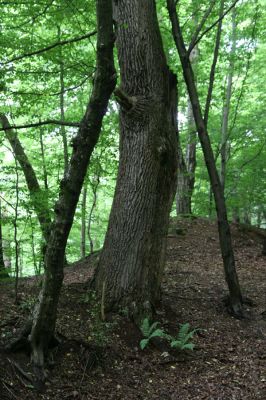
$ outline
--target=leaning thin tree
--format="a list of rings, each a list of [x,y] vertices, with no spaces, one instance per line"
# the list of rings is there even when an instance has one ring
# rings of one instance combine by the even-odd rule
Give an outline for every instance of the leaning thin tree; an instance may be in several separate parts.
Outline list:
[[[92,152],[98,140],[103,118],[105,114],[110,96],[114,89],[116,82],[116,77],[113,59],[113,45],[114,41],[111,0],[96,0],[98,34],[97,39],[97,65],[93,89],[86,111],[77,134],[73,141],[73,151],[68,170],[61,182],[59,198],[55,207],[55,216],[48,242],[45,258],[45,273],[39,298],[33,313],[33,320],[29,323],[30,329],[23,330],[25,335],[31,331],[28,339],[31,347],[32,359],[37,372],[43,379],[43,367],[49,346],[54,336],[58,302],[63,279],[63,272],[65,249],[69,233],[72,225],[76,207],[82,187]]]
[[[216,209],[218,220],[218,227],[221,251],[222,255],[226,280],[229,290],[230,309],[234,316],[241,318],[243,315],[243,301],[241,291],[235,266],[235,262],[230,229],[223,190],[215,163],[215,161],[205,121],[202,112],[194,77],[193,71],[189,57],[189,53],[186,49],[176,10],[175,0],[167,0],[167,5],[172,26],[173,37],[180,57],[184,77],[192,106],[194,118],[202,148],[215,200]]]
[[[114,2],[114,17],[116,29],[116,40],[121,77],[121,87],[116,89],[115,94],[120,107],[120,155],[118,177],[108,228],[95,279],[96,288],[102,299],[102,307],[108,310],[120,307],[128,307],[130,312],[137,322],[146,314],[150,314],[160,296],[160,287],[165,261],[166,239],[170,212],[176,188],[177,148],[176,113],[176,78],[167,65],[158,24],[155,4],[154,0],[120,0]]]

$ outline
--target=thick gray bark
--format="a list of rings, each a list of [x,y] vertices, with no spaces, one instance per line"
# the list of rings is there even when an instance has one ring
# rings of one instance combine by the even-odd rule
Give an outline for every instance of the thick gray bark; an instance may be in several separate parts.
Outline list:
[[[72,143],[73,151],[68,170],[61,183],[59,199],[55,207],[55,219],[52,226],[47,248],[45,259],[46,268],[43,283],[38,302],[33,312],[33,324],[29,338],[32,351],[32,359],[37,371],[42,369],[46,352],[55,332],[55,328],[58,302],[63,279],[63,271],[65,250],[68,236],[72,225],[76,207],[83,184],[90,158],[99,136],[103,118],[105,114],[110,96],[115,86],[116,80],[113,58],[113,41],[114,43],[112,16],[112,6],[110,0],[100,0],[96,1],[98,31],[97,44],[97,66],[92,94],[77,134]]]
[[[132,311],[136,318],[156,304],[160,296],[160,286],[165,260],[165,254],[169,215],[176,187],[177,147],[176,106],[176,78],[167,67],[157,20],[156,9],[154,0],[115,1],[114,17],[116,26],[118,54],[121,74],[121,88],[115,91],[120,107],[120,161],[116,189],[107,232],[95,280],[96,288],[102,299],[102,308],[112,309],[122,306],[132,307]]]
[[[214,196],[216,209],[218,220],[218,227],[221,250],[223,260],[225,275],[229,290],[230,296],[230,305],[232,313],[238,317],[243,317],[242,295],[235,266],[235,262],[231,236],[230,227],[228,222],[226,206],[222,187],[217,169],[215,164],[215,160],[210,140],[205,122],[203,116],[195,83],[194,76],[190,61],[184,43],[183,37],[176,11],[174,0],[167,0],[167,4],[172,26],[173,37],[178,51],[182,66],[184,78],[186,83],[193,109],[194,118],[197,128],[199,137],[204,155],[205,162],[207,167]]]

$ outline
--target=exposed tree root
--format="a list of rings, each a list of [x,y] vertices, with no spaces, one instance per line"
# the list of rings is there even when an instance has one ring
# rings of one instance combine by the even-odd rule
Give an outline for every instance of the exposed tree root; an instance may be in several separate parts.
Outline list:
[[[13,366],[14,369],[18,371],[20,375],[25,378],[28,382],[33,383],[33,380],[31,376],[25,371],[23,369],[19,364],[12,360],[8,358],[9,363]],[[24,382],[23,383],[24,385]]]
[[[25,351],[28,354],[30,354],[31,348],[28,338],[29,335],[31,331],[32,325],[32,321],[30,318],[24,325],[20,332],[18,336],[8,344],[5,348],[6,351],[11,352]]]
[[[228,311],[231,315],[237,319],[243,319],[245,318],[245,314],[243,308],[243,304],[238,302],[233,304],[230,302],[227,307]]]
[[[36,345],[30,341],[30,335],[32,327],[32,321],[30,318],[25,324],[17,337],[4,348],[5,352],[17,352],[21,351],[24,352],[31,357],[31,362],[33,366],[33,378],[30,378],[27,374],[27,379],[32,381],[32,383],[36,390],[41,391],[44,389],[45,382],[48,376],[46,367],[49,365],[49,350],[59,345],[60,341],[57,336],[53,336],[49,343],[47,347],[41,344]],[[25,375],[21,370],[15,363],[10,361],[19,371],[23,375]]]

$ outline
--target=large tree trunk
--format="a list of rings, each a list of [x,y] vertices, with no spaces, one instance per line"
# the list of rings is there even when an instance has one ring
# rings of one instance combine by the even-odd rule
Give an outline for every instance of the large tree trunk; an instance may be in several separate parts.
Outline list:
[[[102,295],[102,307],[109,310],[122,306],[132,306],[137,319],[145,311],[150,312],[160,296],[160,286],[165,260],[166,239],[169,217],[176,186],[177,149],[176,114],[176,78],[167,67],[157,20],[156,9],[154,0],[129,0],[115,1],[114,17],[117,29],[117,43],[121,77],[121,88],[116,90],[117,99],[121,106],[120,113],[120,159],[117,184],[106,237],[95,280],[98,293]]]
[[[33,317],[33,324],[29,338],[32,351],[32,359],[37,371],[41,371],[44,364],[44,357],[54,334],[57,312],[57,307],[63,278],[64,255],[68,236],[72,225],[76,207],[82,187],[91,155],[99,136],[103,118],[105,114],[110,96],[115,86],[115,72],[113,60],[113,47],[112,6],[110,0],[97,0],[97,14],[98,33],[97,46],[97,67],[92,94],[78,132],[73,142],[73,151],[68,171],[61,183],[59,199],[55,207],[55,217],[48,243],[45,259],[46,266],[42,290],[39,296],[39,300],[34,310]]]
[[[226,206],[222,187],[217,169],[215,164],[215,160],[206,125],[202,113],[193,73],[187,50],[186,50],[179,22],[176,11],[174,0],[167,0],[167,4],[172,26],[173,35],[182,65],[183,73],[193,109],[194,118],[202,148],[214,196],[216,209],[218,220],[218,227],[221,250],[223,260],[225,275],[229,290],[230,296],[230,307],[233,314],[238,317],[243,317],[242,295],[235,266],[235,262],[231,236],[230,227],[228,222]]]

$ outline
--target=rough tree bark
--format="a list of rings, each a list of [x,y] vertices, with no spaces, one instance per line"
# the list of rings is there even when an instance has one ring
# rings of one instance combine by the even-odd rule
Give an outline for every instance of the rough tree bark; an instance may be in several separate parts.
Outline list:
[[[55,206],[55,219],[52,226],[45,257],[45,273],[41,292],[33,313],[33,322],[31,321],[25,326],[24,335],[31,329],[29,340],[31,348],[32,360],[39,378],[43,380],[43,368],[46,354],[54,335],[57,313],[57,307],[63,278],[64,255],[68,236],[72,225],[75,211],[84,180],[91,155],[99,136],[103,118],[105,114],[110,96],[116,84],[116,78],[113,57],[113,46],[114,40],[112,14],[112,5],[110,0],[98,0],[96,4],[98,33],[97,42],[97,65],[93,89],[85,114],[81,122],[77,135],[72,142],[73,150],[68,170],[61,182],[59,198]]]
[[[95,279],[96,289],[102,300],[102,307],[106,310],[115,309],[121,306],[129,307],[137,321],[145,312],[150,314],[160,295],[160,286],[165,259],[166,238],[170,211],[176,188],[177,147],[176,116],[176,77],[167,67],[158,24],[154,0],[115,1],[114,16],[116,27],[118,53],[121,75],[121,87],[114,92],[120,105],[120,159],[117,183],[105,241]]]
[[[182,66],[184,78],[186,83],[193,109],[194,118],[197,128],[199,137],[203,151],[206,164],[210,179],[215,200],[216,209],[218,220],[218,227],[221,250],[223,260],[225,275],[229,290],[230,309],[234,316],[241,318],[243,315],[243,303],[241,291],[235,266],[235,262],[231,236],[230,227],[228,222],[227,213],[223,190],[215,163],[214,156],[205,122],[203,116],[195,83],[194,76],[188,53],[185,46],[175,6],[175,1],[171,0],[167,0],[167,5],[172,26],[173,37],[178,51]]]

